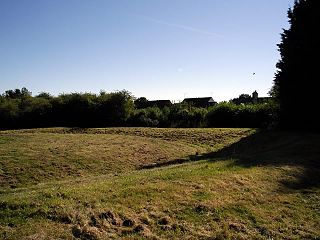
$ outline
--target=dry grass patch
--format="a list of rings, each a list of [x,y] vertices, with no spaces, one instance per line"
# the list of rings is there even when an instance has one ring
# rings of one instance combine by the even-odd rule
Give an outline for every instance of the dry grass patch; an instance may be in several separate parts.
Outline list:
[[[207,159],[200,161],[146,170],[130,171],[131,167],[125,168],[121,174],[92,175],[59,181],[49,181],[27,187],[3,190],[0,194],[0,238],[15,239],[23,237],[27,239],[49,237],[67,239],[280,239],[316,239],[320,237],[320,216],[319,153],[319,135],[295,133],[281,133],[271,132],[251,135],[235,144],[229,146],[218,154],[213,153],[206,155]],[[153,143],[158,146],[159,141],[165,146],[163,151],[169,151],[176,146],[196,148],[202,145],[189,143],[185,145],[185,140],[168,140],[158,137],[145,137],[132,134],[94,134],[100,139],[111,139],[117,146],[121,144],[122,138],[133,139],[132,144],[133,150],[126,150],[132,160],[138,139],[146,142],[152,150]],[[107,146],[103,143],[98,145],[92,133],[63,134],[43,133],[46,137],[51,136],[58,139],[68,136],[70,144],[64,142],[65,156],[77,152],[81,155],[99,154],[90,145],[97,144],[98,150]],[[42,135],[28,132],[18,136],[20,140],[29,135],[41,139]],[[12,138],[7,139],[2,136],[1,144],[15,141],[16,132]],[[117,151],[111,147],[105,153]],[[89,146],[81,148],[88,141]]]
[[[251,134],[254,130],[225,130],[219,129],[215,130],[173,129],[122,128],[100,129],[80,129],[59,128],[55,129],[38,129],[7,131],[0,132],[0,188],[5,189],[25,186],[53,180],[105,174],[117,174],[134,170],[146,166],[154,166],[173,162],[189,160],[193,156],[208,152],[211,148],[220,148],[237,141],[244,136]]]
[[[7,235],[9,239],[14,239],[16,235],[24,231],[26,220],[42,220],[51,226],[43,231],[48,235],[56,226],[61,226],[63,230],[60,235],[84,239],[204,239],[250,239],[313,238],[320,235],[318,227],[320,216],[315,210],[319,207],[319,189],[311,189],[306,192],[296,191],[285,186],[281,183],[292,178],[287,176],[288,172],[299,172],[303,170],[292,166],[278,167],[260,167],[244,168],[236,165],[234,160],[210,162],[205,161],[160,169],[146,170],[126,175],[101,178],[93,178],[83,182],[69,182],[69,184],[44,185],[32,190],[26,189],[21,191],[15,190],[2,197],[2,219],[1,226],[10,225],[12,230],[2,229]],[[35,234],[39,231],[36,222],[28,233]]]
[[[173,143],[157,139],[147,139],[139,137],[107,134],[102,135],[82,134],[35,134],[20,134],[4,135],[0,136],[1,140],[5,143],[0,144],[0,165],[1,163],[0,187],[4,188],[9,187],[19,187],[50,180],[74,177],[80,177],[103,174],[114,174],[133,170],[145,164],[164,162],[171,161],[180,158],[186,158],[190,155],[202,150],[201,148],[177,142]]]
[[[132,127],[128,128],[121,127],[117,128],[53,128],[31,129],[20,130],[2,131],[1,134],[12,133],[37,133],[78,134],[111,134],[137,136],[149,138],[163,139],[169,141],[177,141],[185,143],[204,146],[209,151],[220,149],[225,146],[238,141],[242,138],[255,133],[257,130],[246,128],[154,128]]]

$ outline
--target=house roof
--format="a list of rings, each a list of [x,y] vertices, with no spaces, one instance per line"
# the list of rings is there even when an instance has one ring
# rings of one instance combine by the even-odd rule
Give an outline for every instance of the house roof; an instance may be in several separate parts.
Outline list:
[[[214,102],[213,98],[211,97],[200,97],[198,98],[186,98],[182,101],[191,102]]]
[[[213,99],[212,97],[202,97],[198,98],[186,98],[182,101],[184,102],[191,103],[195,105],[196,106],[208,106],[208,105],[216,103]]]

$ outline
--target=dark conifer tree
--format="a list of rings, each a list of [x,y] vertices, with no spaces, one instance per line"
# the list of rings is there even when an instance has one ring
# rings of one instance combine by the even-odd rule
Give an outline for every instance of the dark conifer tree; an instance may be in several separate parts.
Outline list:
[[[319,58],[320,40],[320,0],[296,0],[292,9],[288,9],[288,15],[290,26],[289,30],[284,30],[281,36],[283,41],[278,45],[281,57],[280,61],[277,64],[277,71],[275,75],[274,85],[271,90],[271,94],[278,99],[280,106],[280,127],[284,129],[320,130],[320,119],[319,115],[320,101],[318,86],[320,82],[320,62]]]

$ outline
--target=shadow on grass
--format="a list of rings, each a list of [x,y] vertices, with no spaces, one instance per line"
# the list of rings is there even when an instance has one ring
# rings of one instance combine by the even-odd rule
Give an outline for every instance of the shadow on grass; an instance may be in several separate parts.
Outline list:
[[[300,189],[316,187],[320,187],[320,135],[300,132],[267,132],[261,131],[237,142],[217,152],[209,153],[208,156],[211,160],[218,157],[227,157],[235,159],[235,164],[245,167],[262,166],[295,166],[303,168],[303,173],[295,176],[296,181],[291,181],[281,182],[287,187],[293,189]]]
[[[282,182],[285,186],[291,189],[306,189],[320,186],[320,134],[289,132],[267,131],[260,131],[220,150],[201,155],[193,155],[186,159],[178,159],[168,162],[152,164],[141,168],[151,168],[167,166],[169,165],[202,160],[215,161],[223,159],[235,159],[235,164],[243,167],[266,166],[295,166],[303,168],[302,174],[294,175],[295,180]]]

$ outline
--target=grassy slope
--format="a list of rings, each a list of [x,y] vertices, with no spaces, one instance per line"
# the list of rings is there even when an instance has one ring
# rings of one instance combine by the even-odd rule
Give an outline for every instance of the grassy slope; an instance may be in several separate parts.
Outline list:
[[[75,177],[83,177],[104,174],[117,174],[130,171],[140,167],[155,164],[162,164],[173,161],[188,160],[190,156],[221,148],[255,132],[248,129],[195,129],[191,130],[181,129],[175,131],[171,129],[116,128],[106,129],[61,129],[46,129],[11,131],[5,131],[0,134],[0,185],[2,189],[26,186],[47,181]]]
[[[0,238],[16,239],[26,235],[31,239],[47,239],[79,237],[85,239],[113,238],[134,239],[146,238],[155,239],[226,239],[230,238],[245,239],[251,238],[262,239],[295,239],[320,237],[320,213],[319,162],[320,136],[283,133],[258,133],[216,152],[200,157],[201,161],[148,170],[132,171],[115,176],[109,175],[91,176],[86,178],[80,177],[70,180],[46,182],[38,185],[4,191],[0,196]],[[139,129],[143,132],[152,130]]]

